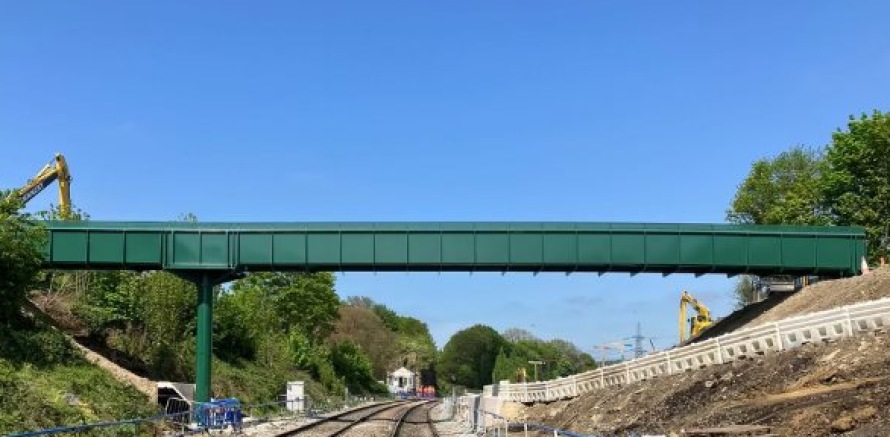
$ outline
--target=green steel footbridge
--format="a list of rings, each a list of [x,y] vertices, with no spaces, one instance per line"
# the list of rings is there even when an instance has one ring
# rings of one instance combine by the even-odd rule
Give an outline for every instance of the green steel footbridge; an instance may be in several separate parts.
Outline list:
[[[866,253],[864,229],[849,227],[814,227],[687,224],[475,222],[471,223],[214,223],[149,222],[47,222],[48,240],[44,253],[46,269],[86,269],[167,270],[195,282],[198,287],[196,401],[209,401],[210,385],[213,298],[212,287],[246,273],[259,271],[474,272],[589,272],[660,273],[786,275],[852,276],[858,273],[861,260]]]

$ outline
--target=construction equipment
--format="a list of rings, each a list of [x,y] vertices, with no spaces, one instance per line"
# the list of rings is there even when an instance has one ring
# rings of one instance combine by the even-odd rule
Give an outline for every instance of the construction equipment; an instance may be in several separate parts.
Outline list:
[[[709,309],[687,292],[683,291],[680,301],[679,320],[679,339],[681,344],[696,337],[713,324]],[[696,312],[696,316],[691,318],[687,322],[687,305],[691,305]]]
[[[60,215],[62,219],[68,219],[71,212],[70,187],[71,178],[68,166],[63,155],[57,153],[52,160],[48,163],[31,179],[21,188],[12,192],[6,200],[17,199],[24,205],[44,190],[49,185],[54,181],[58,181],[59,189],[59,205]]]
[[[525,367],[520,367],[516,370],[516,374],[515,376],[516,382],[521,383],[525,383],[528,379],[527,375],[527,371]]]

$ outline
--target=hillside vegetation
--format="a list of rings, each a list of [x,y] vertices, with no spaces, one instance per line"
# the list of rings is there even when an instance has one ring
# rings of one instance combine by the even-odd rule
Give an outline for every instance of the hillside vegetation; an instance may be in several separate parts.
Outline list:
[[[60,332],[29,317],[21,309],[27,291],[37,284],[40,257],[37,248],[43,233],[27,218],[16,213],[18,205],[0,201],[0,434],[71,423],[150,415],[155,411],[148,398],[133,388],[118,382],[107,372],[88,363]],[[6,195],[0,191],[0,200]]]
[[[123,418],[146,417],[155,414],[156,410],[147,397],[132,387],[116,380],[107,372],[87,362],[60,332],[27,319],[21,319],[15,323],[15,328],[7,325],[0,328],[0,422],[0,433],[5,433],[87,422],[105,421]]]

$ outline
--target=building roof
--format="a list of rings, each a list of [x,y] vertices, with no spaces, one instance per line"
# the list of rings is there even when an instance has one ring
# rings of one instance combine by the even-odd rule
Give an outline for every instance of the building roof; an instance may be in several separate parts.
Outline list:
[[[388,375],[405,376],[414,376],[414,372],[411,371],[404,367],[400,367],[400,368],[392,372],[388,372]]]

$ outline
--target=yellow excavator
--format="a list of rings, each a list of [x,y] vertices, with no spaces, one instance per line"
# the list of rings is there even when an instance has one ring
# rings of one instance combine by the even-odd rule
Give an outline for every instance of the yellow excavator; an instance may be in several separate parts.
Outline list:
[[[517,383],[523,383],[527,382],[527,372],[525,367],[521,367],[516,370],[515,378]]]
[[[67,163],[63,155],[57,153],[52,160],[48,163],[31,179],[21,188],[14,191],[7,197],[7,200],[18,199],[24,206],[29,201],[40,193],[49,185],[54,181],[58,181],[59,191],[59,205],[60,215],[62,219],[69,219],[71,211],[70,187],[71,177]]]
[[[681,344],[696,337],[713,324],[709,309],[687,292],[683,291],[680,301],[679,320],[679,339]],[[687,306],[692,306],[697,315],[687,320]]]

